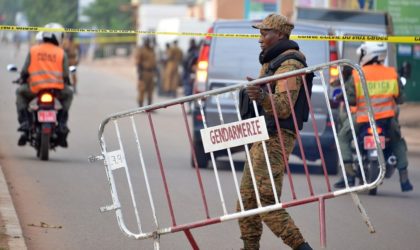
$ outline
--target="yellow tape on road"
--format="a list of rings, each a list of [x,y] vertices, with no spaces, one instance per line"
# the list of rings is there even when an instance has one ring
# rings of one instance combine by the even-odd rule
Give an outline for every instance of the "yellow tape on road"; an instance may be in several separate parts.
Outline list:
[[[258,38],[261,36],[257,34],[238,34],[216,33],[206,33],[184,32],[164,32],[148,31],[105,29],[95,29],[73,28],[49,28],[41,27],[19,26],[13,26],[1,25],[0,30],[15,31],[28,31],[32,32],[47,31],[53,32],[58,31],[72,33],[84,33],[107,34],[119,34],[142,35],[166,35],[187,36],[206,37],[239,38]],[[391,43],[420,43],[420,36],[384,36],[362,35],[347,35],[343,36],[327,35],[291,35],[291,40],[330,41],[351,41],[355,42],[374,41],[381,41]],[[111,38],[103,38],[107,40]]]

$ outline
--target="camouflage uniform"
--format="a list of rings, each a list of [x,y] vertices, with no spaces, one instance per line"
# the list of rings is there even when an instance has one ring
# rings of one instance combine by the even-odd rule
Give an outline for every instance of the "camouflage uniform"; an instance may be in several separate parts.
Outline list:
[[[182,62],[183,56],[181,49],[175,44],[174,45],[174,46],[169,49],[168,53],[168,57],[164,72],[164,91],[173,95],[176,96],[176,92],[177,88],[180,84],[181,79],[179,74],[178,69]]]
[[[157,71],[157,65],[156,56],[154,51],[152,47],[143,46],[136,50],[135,58],[137,67],[138,75],[138,104],[140,107],[143,106],[144,97],[145,93],[147,94],[148,104],[149,106],[152,102],[153,93],[154,87],[154,79],[156,75]]]
[[[343,161],[345,163],[353,163],[352,155],[351,144],[353,138],[352,135],[350,123],[347,112],[346,108],[342,106],[342,110],[340,112],[340,120],[342,125],[338,133],[338,142],[339,140]],[[350,106],[354,106],[356,97],[355,96],[355,90],[352,78],[350,78],[345,84],[345,88],[348,100]],[[355,115],[352,114],[352,121],[355,121]]]
[[[275,211],[247,217],[239,219],[239,223],[241,234],[241,238],[244,242],[244,249],[259,249],[259,242],[262,232],[262,222],[264,222],[277,237],[281,237],[284,243],[295,249],[305,242],[305,241],[299,230],[285,209],[280,209]],[[285,164],[294,147],[296,136],[295,132],[287,129],[281,129],[287,159],[283,158],[282,148],[277,134],[271,135],[266,144],[275,184],[278,195],[280,196],[282,188]],[[262,147],[262,142],[257,142],[252,145],[250,152],[251,156],[251,160],[262,205],[265,206],[275,204],[274,196],[265,158]],[[290,116],[292,107],[290,106],[287,93],[287,87],[290,91],[292,102],[295,103],[303,81],[300,76],[293,78],[289,78],[286,84],[285,80],[276,82],[275,90],[273,96],[275,106],[277,113],[279,119],[285,119]],[[245,164],[240,188],[244,209],[248,210],[257,208],[257,202],[248,163]],[[275,74],[280,74],[305,67],[298,60],[290,59],[282,63],[282,65],[276,70]],[[273,112],[270,99],[267,95],[261,104],[265,112],[269,114]],[[270,63],[264,63],[260,71],[260,76],[264,75]],[[273,21],[282,22],[286,21],[279,15],[274,15],[281,18]],[[241,210],[238,202],[237,207],[237,211]],[[281,22],[277,27],[285,24]],[[287,32],[290,34],[291,29]]]
[[[63,48],[65,51],[67,55],[68,59],[68,65],[71,66],[77,66],[79,61],[78,46],[74,43],[72,35],[63,41]],[[71,81],[75,94],[77,91],[77,77],[76,72],[72,72],[73,73],[70,73]]]

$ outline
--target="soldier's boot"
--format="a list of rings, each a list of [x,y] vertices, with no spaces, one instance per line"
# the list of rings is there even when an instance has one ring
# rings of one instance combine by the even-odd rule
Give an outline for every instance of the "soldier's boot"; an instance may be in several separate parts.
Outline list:
[[[259,240],[260,239],[244,239],[243,241],[244,245],[244,249],[243,247],[242,250],[258,250],[260,249]]]
[[[400,183],[402,192],[408,192],[413,190],[413,187],[409,180],[408,175],[408,170],[406,169],[403,169],[399,170],[400,179]]]
[[[152,104],[152,100],[153,98],[151,94],[149,94],[148,97],[148,105],[151,105]]]
[[[18,110],[18,120],[19,124],[18,131],[21,132],[28,132],[30,128],[29,119],[29,114],[27,110],[25,109],[21,109],[23,110]]]
[[[356,178],[356,174],[353,168],[353,164],[351,163],[345,163],[344,166],[347,176],[348,184],[350,187],[355,185]],[[346,187],[345,182],[344,175],[339,181],[334,184],[334,187],[337,188],[342,188]]]
[[[27,132],[22,132],[18,140],[18,146],[22,146],[26,145],[27,140],[28,142],[29,137]]]
[[[27,110],[25,109],[21,110],[18,110],[18,121],[20,125],[19,124],[18,131],[21,132],[22,132],[18,140],[18,146],[24,146],[28,140],[28,134],[30,129],[29,114]]]
[[[68,115],[68,111],[62,110],[60,110],[58,114],[58,123],[57,140],[57,144],[62,147],[67,148],[68,146],[67,138],[68,134],[70,131],[68,127],[67,128]]]
[[[306,242],[305,242],[301,244],[296,248],[294,249],[296,250],[313,250],[311,246]]]

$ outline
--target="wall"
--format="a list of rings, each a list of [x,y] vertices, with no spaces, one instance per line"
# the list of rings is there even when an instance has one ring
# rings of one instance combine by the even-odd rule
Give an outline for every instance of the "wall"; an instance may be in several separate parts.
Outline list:
[[[215,0],[214,2],[214,6],[215,18],[218,19],[240,19],[244,18],[244,1],[242,0]]]

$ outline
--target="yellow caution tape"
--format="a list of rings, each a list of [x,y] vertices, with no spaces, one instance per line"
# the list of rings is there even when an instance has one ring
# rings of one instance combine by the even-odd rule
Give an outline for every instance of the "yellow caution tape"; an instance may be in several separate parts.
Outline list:
[[[134,43],[137,41],[137,37],[133,35],[129,36],[122,36],[104,37],[84,38],[77,38],[76,37],[75,42],[79,44],[96,43]]]
[[[19,26],[13,26],[1,25],[0,30],[15,31],[27,31],[34,32],[45,31],[54,32],[58,31],[72,33],[84,33],[107,34],[119,34],[142,35],[169,35],[184,36],[211,37],[234,38],[259,38],[260,34],[238,34],[216,33],[206,33],[184,32],[161,32],[151,31],[129,30],[105,29],[96,29],[74,28],[49,28],[41,27]],[[374,41],[381,41],[391,43],[420,43],[420,36],[385,36],[363,35],[346,35],[342,36],[330,35],[292,35],[289,37],[293,40],[329,41],[351,41],[355,42]],[[107,37],[105,38],[98,38],[98,41],[109,41],[115,38]],[[135,41],[135,38],[126,38],[126,42]],[[117,42],[118,38],[113,41]]]

